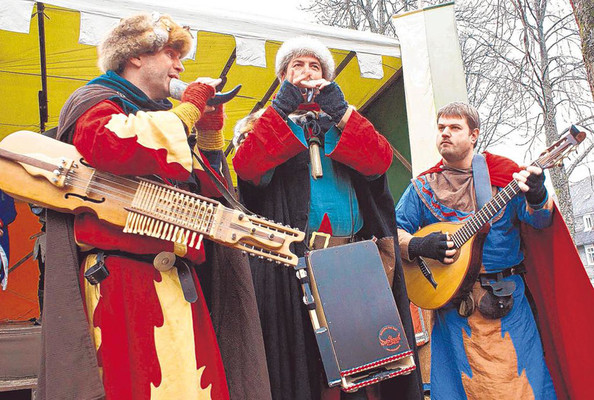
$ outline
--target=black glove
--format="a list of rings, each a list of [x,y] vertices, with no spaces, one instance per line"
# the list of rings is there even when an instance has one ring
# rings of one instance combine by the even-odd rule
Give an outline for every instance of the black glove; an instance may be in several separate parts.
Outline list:
[[[529,189],[525,194],[526,199],[530,205],[537,205],[541,203],[545,200],[547,193],[545,186],[544,187],[545,177],[544,172],[538,175],[533,173],[529,175],[525,182]]]
[[[275,98],[272,102],[273,108],[280,114],[282,118],[286,120],[289,114],[293,113],[299,106],[303,101],[303,97],[299,89],[294,85],[286,80],[282,84]]]
[[[409,257],[411,260],[419,256],[430,258],[443,262],[446,256],[446,251],[448,250],[447,241],[447,235],[439,232],[434,232],[422,237],[412,237],[409,243],[408,248]]]
[[[342,91],[336,82],[332,82],[331,84],[321,89],[319,93],[315,98],[315,102],[319,105],[322,110],[331,117],[334,123],[337,124],[342,119],[346,112],[349,104],[346,102]]]

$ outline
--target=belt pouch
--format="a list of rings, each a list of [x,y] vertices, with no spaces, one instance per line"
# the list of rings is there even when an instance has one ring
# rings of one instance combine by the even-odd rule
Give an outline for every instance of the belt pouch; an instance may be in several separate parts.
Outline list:
[[[477,300],[477,307],[479,311],[485,318],[492,319],[500,319],[509,313],[514,304],[513,293],[516,287],[515,282],[503,280],[502,276],[498,275],[496,279],[492,280],[483,276],[480,277],[481,290]]]

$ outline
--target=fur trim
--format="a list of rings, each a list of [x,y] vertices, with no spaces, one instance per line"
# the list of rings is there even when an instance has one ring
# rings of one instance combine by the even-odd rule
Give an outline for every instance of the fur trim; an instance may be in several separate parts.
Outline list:
[[[152,14],[141,14],[122,19],[117,26],[110,31],[98,48],[99,57],[98,65],[102,73],[111,70],[119,73],[123,70],[127,60],[132,57],[136,57],[142,54],[157,52],[164,47],[169,46],[179,51],[182,59],[190,51],[193,39],[188,29],[177,24],[168,15]]]
[[[236,150],[241,145],[246,138],[249,133],[253,130],[254,123],[260,118],[266,109],[267,108],[263,108],[239,120],[234,127],[234,136],[232,142]]]
[[[289,63],[294,57],[309,56],[314,56],[320,61],[322,68],[323,78],[329,81],[333,80],[334,77],[335,63],[331,53],[328,48],[317,39],[307,36],[301,36],[285,41],[276,54],[275,72],[279,80],[281,80],[281,75],[286,72]]]

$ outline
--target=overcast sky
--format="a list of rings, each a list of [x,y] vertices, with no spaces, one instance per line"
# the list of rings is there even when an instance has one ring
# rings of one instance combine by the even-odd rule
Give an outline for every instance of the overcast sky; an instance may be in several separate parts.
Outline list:
[[[248,13],[263,15],[285,19],[301,18],[303,21],[314,22],[314,17],[297,8],[301,5],[308,5],[310,0],[221,0],[217,2],[208,1],[207,3],[214,8],[233,10],[233,12],[242,11]],[[193,3],[203,3],[203,0],[189,0]]]

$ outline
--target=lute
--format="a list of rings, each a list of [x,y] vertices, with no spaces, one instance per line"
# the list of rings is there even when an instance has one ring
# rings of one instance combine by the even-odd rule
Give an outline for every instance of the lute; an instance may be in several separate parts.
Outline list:
[[[443,264],[439,261],[427,258],[418,258],[412,261],[402,260],[404,275],[409,299],[418,306],[425,309],[437,309],[443,306],[461,294],[467,292],[478,278],[482,261],[482,248],[488,232],[489,222],[509,201],[521,191],[517,181],[512,180],[506,187],[502,189],[487,203],[480,210],[470,217],[463,223],[440,222],[426,226],[415,232],[414,236],[422,237],[434,232],[450,233],[450,240],[454,242],[454,248],[458,250],[453,264]],[[560,165],[563,159],[580,143],[584,140],[586,134],[572,126],[569,132],[548,148],[531,164],[544,169]],[[431,283],[428,277],[430,271],[437,286]]]
[[[58,211],[70,213],[93,212],[101,219],[114,225],[123,227],[123,232],[153,237],[200,248],[204,237],[220,244],[241,250],[250,255],[285,265],[297,265],[298,259],[288,247],[294,242],[301,242],[306,235],[297,229],[282,225],[266,219],[226,207],[218,201],[141,177],[125,177],[97,170],[89,166],[74,146],[28,131],[20,131],[9,135],[0,142],[0,188],[13,197]]]

